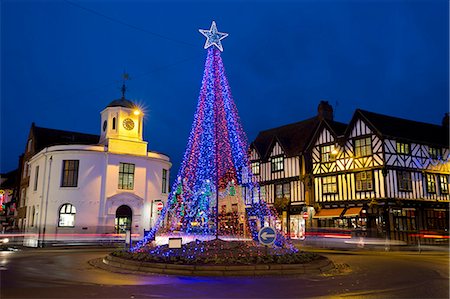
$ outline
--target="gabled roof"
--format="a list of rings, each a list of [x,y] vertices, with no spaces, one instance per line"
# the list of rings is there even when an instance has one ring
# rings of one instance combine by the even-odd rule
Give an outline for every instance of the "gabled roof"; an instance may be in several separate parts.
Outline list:
[[[368,125],[372,126],[380,134],[387,137],[413,142],[449,147],[449,129],[444,126],[426,123],[394,117],[357,109],[355,113],[355,116],[359,115],[368,122]]]
[[[35,148],[36,153],[47,147],[55,145],[81,144],[88,145],[93,145],[98,144],[100,136],[99,135],[87,134],[83,133],[60,130],[40,127],[35,126],[33,122],[32,129],[31,128],[34,139],[33,141]]]
[[[285,151],[286,156],[290,157],[299,155],[304,152],[319,124],[321,120],[317,117],[313,117],[302,121],[263,131],[260,132],[252,143],[252,146],[262,155],[260,159],[267,159],[270,153],[274,141],[279,141],[281,146]],[[341,134],[345,131],[346,125],[341,123],[329,120],[325,121],[334,129]]]
[[[314,146],[315,142],[320,135],[323,129],[324,128],[328,128],[326,129],[331,130],[331,133],[337,138],[344,135],[347,129],[348,125],[348,124],[343,123],[325,119],[321,121],[319,125],[313,134],[306,148],[309,149],[313,146]]]

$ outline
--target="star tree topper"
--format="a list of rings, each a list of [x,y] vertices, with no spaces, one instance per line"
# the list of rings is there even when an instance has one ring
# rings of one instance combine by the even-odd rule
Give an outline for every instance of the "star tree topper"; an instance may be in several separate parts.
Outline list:
[[[223,48],[221,42],[221,40],[228,36],[228,33],[226,33],[218,32],[215,21],[212,21],[212,24],[209,30],[199,29],[199,32],[204,35],[207,39],[204,46],[204,49],[206,49],[213,45],[217,47],[219,50],[223,52]]]

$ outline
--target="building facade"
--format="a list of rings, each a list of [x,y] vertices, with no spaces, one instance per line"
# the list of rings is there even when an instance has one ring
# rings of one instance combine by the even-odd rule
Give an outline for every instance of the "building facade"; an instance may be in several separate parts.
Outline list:
[[[341,128],[344,124],[333,121],[333,109],[327,102],[323,101],[319,103],[317,116],[299,122],[260,132],[250,146],[250,162],[253,175],[252,179],[260,184],[259,194],[251,196],[256,200],[263,200],[276,209],[281,216],[279,223],[273,224],[279,229],[293,238],[303,238],[306,226],[310,224],[309,217],[313,204],[313,194],[311,170],[312,165],[307,148],[308,143],[321,122],[326,121],[334,126]]]
[[[337,131],[325,122],[320,125],[310,144],[312,163],[312,173],[314,180],[314,200],[316,213],[314,217],[314,226],[348,229],[364,236],[381,237],[413,243],[417,243],[419,238],[427,242],[433,243],[443,235],[448,237],[449,209],[450,196],[448,191],[450,168],[448,141],[448,118],[444,120],[442,126],[412,121],[361,110],[357,110],[345,131]]]
[[[100,135],[95,142],[76,142],[76,137],[66,143],[57,140],[53,142],[46,142],[44,147],[37,147],[37,151],[24,160],[24,169],[26,169],[26,183],[20,185],[26,187],[22,198],[25,217],[21,224],[26,232],[25,245],[34,246],[45,243],[76,239],[101,238],[123,233],[130,229],[131,233],[142,235],[145,230],[149,230],[158,215],[157,206],[167,201],[169,178],[169,172],[171,165],[169,157],[163,154],[147,150],[147,142],[143,140],[143,114],[134,103],[123,97],[110,103],[101,113]]]

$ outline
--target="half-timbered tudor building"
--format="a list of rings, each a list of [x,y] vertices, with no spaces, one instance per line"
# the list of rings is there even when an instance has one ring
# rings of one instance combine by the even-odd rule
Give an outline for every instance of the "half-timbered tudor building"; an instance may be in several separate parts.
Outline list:
[[[364,232],[370,236],[381,236],[410,243],[417,242],[417,237],[424,236],[423,231],[428,231],[425,236],[432,236],[431,231],[448,235],[449,221],[449,172],[450,174],[448,113],[441,126],[398,118],[357,109],[345,132],[336,130],[326,122],[322,122],[311,141],[310,146],[312,161],[312,172],[314,179],[314,197],[316,213],[314,217],[314,226],[339,227]]]
[[[295,123],[259,132],[256,138],[250,145],[250,157],[253,179],[259,183],[259,194],[253,194],[253,200],[263,200],[275,208],[281,216],[281,222],[275,225],[293,238],[301,238],[307,223],[305,219],[308,214],[308,207],[312,208],[312,181],[309,175],[311,168],[310,159],[306,150],[307,145],[320,123],[324,121],[334,126],[345,129],[345,125],[333,121],[333,108],[325,101],[321,101],[318,107],[318,115],[314,117]]]

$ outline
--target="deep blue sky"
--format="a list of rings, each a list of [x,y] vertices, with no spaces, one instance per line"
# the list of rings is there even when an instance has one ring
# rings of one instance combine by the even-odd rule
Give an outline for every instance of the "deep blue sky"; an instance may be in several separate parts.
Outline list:
[[[319,100],[326,99],[335,107],[335,120],[348,122],[356,108],[421,121],[440,124],[449,104],[449,14],[448,1],[312,1],[231,1],[212,4],[190,1],[77,1],[75,5],[65,1],[2,1],[1,5],[1,149],[0,173],[17,168],[19,155],[24,151],[27,135],[32,122],[38,126],[96,134],[100,134],[100,111],[112,100],[120,97],[121,75],[125,69],[130,75],[128,98],[145,106],[147,111],[144,132],[149,148],[170,155],[174,163],[173,176],[178,171],[195,111],[206,55],[203,47],[205,40],[197,29],[209,29],[212,20],[216,20],[219,31],[229,33],[229,37],[223,40],[224,51],[222,55],[234,98],[245,130],[251,142],[259,131],[315,116]]]

